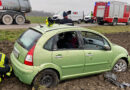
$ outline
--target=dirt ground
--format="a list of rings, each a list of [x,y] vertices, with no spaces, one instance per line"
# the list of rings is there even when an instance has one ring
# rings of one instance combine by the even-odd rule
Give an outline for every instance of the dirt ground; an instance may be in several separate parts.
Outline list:
[[[121,89],[115,86],[104,80],[103,75],[104,74],[97,74],[99,75],[94,75],[80,78],[69,80],[63,81],[56,87],[52,89],[49,90],[120,90]],[[5,78],[3,82],[1,83],[0,84],[0,90],[31,90],[32,87],[28,85],[26,85],[22,83],[21,83],[13,74],[11,78]],[[128,50],[129,54],[130,54],[130,33],[126,32],[125,33],[111,34],[105,34],[105,36],[107,36],[110,40],[111,41],[114,43],[124,47]],[[3,52],[9,56],[13,48],[13,45],[14,43],[6,41],[2,41],[4,42],[0,42],[0,52]],[[121,82],[126,81],[124,82],[130,83],[130,67],[128,71],[129,72],[125,72],[121,74],[122,73],[118,74],[117,73],[118,79]],[[130,90],[130,88],[126,88],[126,90]],[[122,89],[121,90],[123,90],[125,89]]]

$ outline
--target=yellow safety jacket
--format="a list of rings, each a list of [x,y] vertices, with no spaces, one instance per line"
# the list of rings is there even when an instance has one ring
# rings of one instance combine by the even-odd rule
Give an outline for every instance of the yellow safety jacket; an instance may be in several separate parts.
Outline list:
[[[0,53],[1,56],[0,65],[1,68],[5,68],[4,63],[5,65],[5,54]],[[12,67],[10,65],[9,68],[10,66],[10,71],[5,74],[8,76],[10,76],[12,71]]]
[[[5,60],[5,54],[1,54],[0,52],[1,55],[0,66],[2,68],[6,67],[4,66]]]
[[[6,76],[10,77],[11,76],[12,68],[10,65],[10,71],[6,73]]]
[[[5,64],[4,66],[5,62],[5,59],[6,55],[2,53],[0,53],[1,57],[0,58],[1,59],[0,62],[0,68],[5,68]],[[5,74],[6,76],[10,77],[11,76],[12,68],[10,65],[10,71]],[[2,77],[4,77],[4,74],[1,78],[0,76],[0,84],[2,81]]]

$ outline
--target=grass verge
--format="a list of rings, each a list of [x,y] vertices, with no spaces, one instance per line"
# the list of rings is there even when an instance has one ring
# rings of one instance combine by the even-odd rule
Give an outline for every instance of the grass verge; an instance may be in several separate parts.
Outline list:
[[[130,32],[130,26],[96,26],[92,27],[86,27],[84,28],[88,28],[96,31],[104,34],[118,33],[121,32]],[[27,29],[14,29],[16,30],[12,29],[14,30],[0,30],[0,41],[7,40],[13,42]]]
[[[91,29],[104,34],[114,33],[125,32],[130,32],[130,26],[97,26],[91,27],[93,26],[89,27],[84,27],[90,29]]]
[[[31,23],[39,23],[37,24],[41,23],[45,23],[47,17],[38,17],[30,16],[25,17],[28,18],[26,19],[31,21]]]
[[[9,41],[14,42],[25,30],[26,29],[13,30],[15,29],[11,30],[0,30],[0,41],[8,40]]]

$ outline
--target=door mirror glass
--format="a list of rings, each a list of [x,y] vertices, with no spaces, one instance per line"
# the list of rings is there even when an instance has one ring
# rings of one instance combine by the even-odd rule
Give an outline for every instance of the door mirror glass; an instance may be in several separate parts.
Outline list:
[[[111,49],[110,46],[106,45],[104,45],[104,49],[106,50],[110,50]]]

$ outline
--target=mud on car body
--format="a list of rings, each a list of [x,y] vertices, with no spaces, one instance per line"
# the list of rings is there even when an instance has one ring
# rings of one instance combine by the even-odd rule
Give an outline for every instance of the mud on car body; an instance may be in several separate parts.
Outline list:
[[[54,25],[51,27],[44,26],[42,27],[38,26],[33,28],[31,28],[23,33],[16,42],[14,46],[14,49],[11,55],[11,61],[14,71],[15,75],[23,82],[27,84],[34,84],[34,85],[50,87],[57,85],[59,81],[71,78],[75,78],[81,76],[82,76],[99,73],[112,70],[116,72],[122,72],[127,70],[130,60],[130,58],[127,51],[122,47],[115,44],[112,44],[106,37],[99,33],[85,28],[71,26],[63,25]]]

